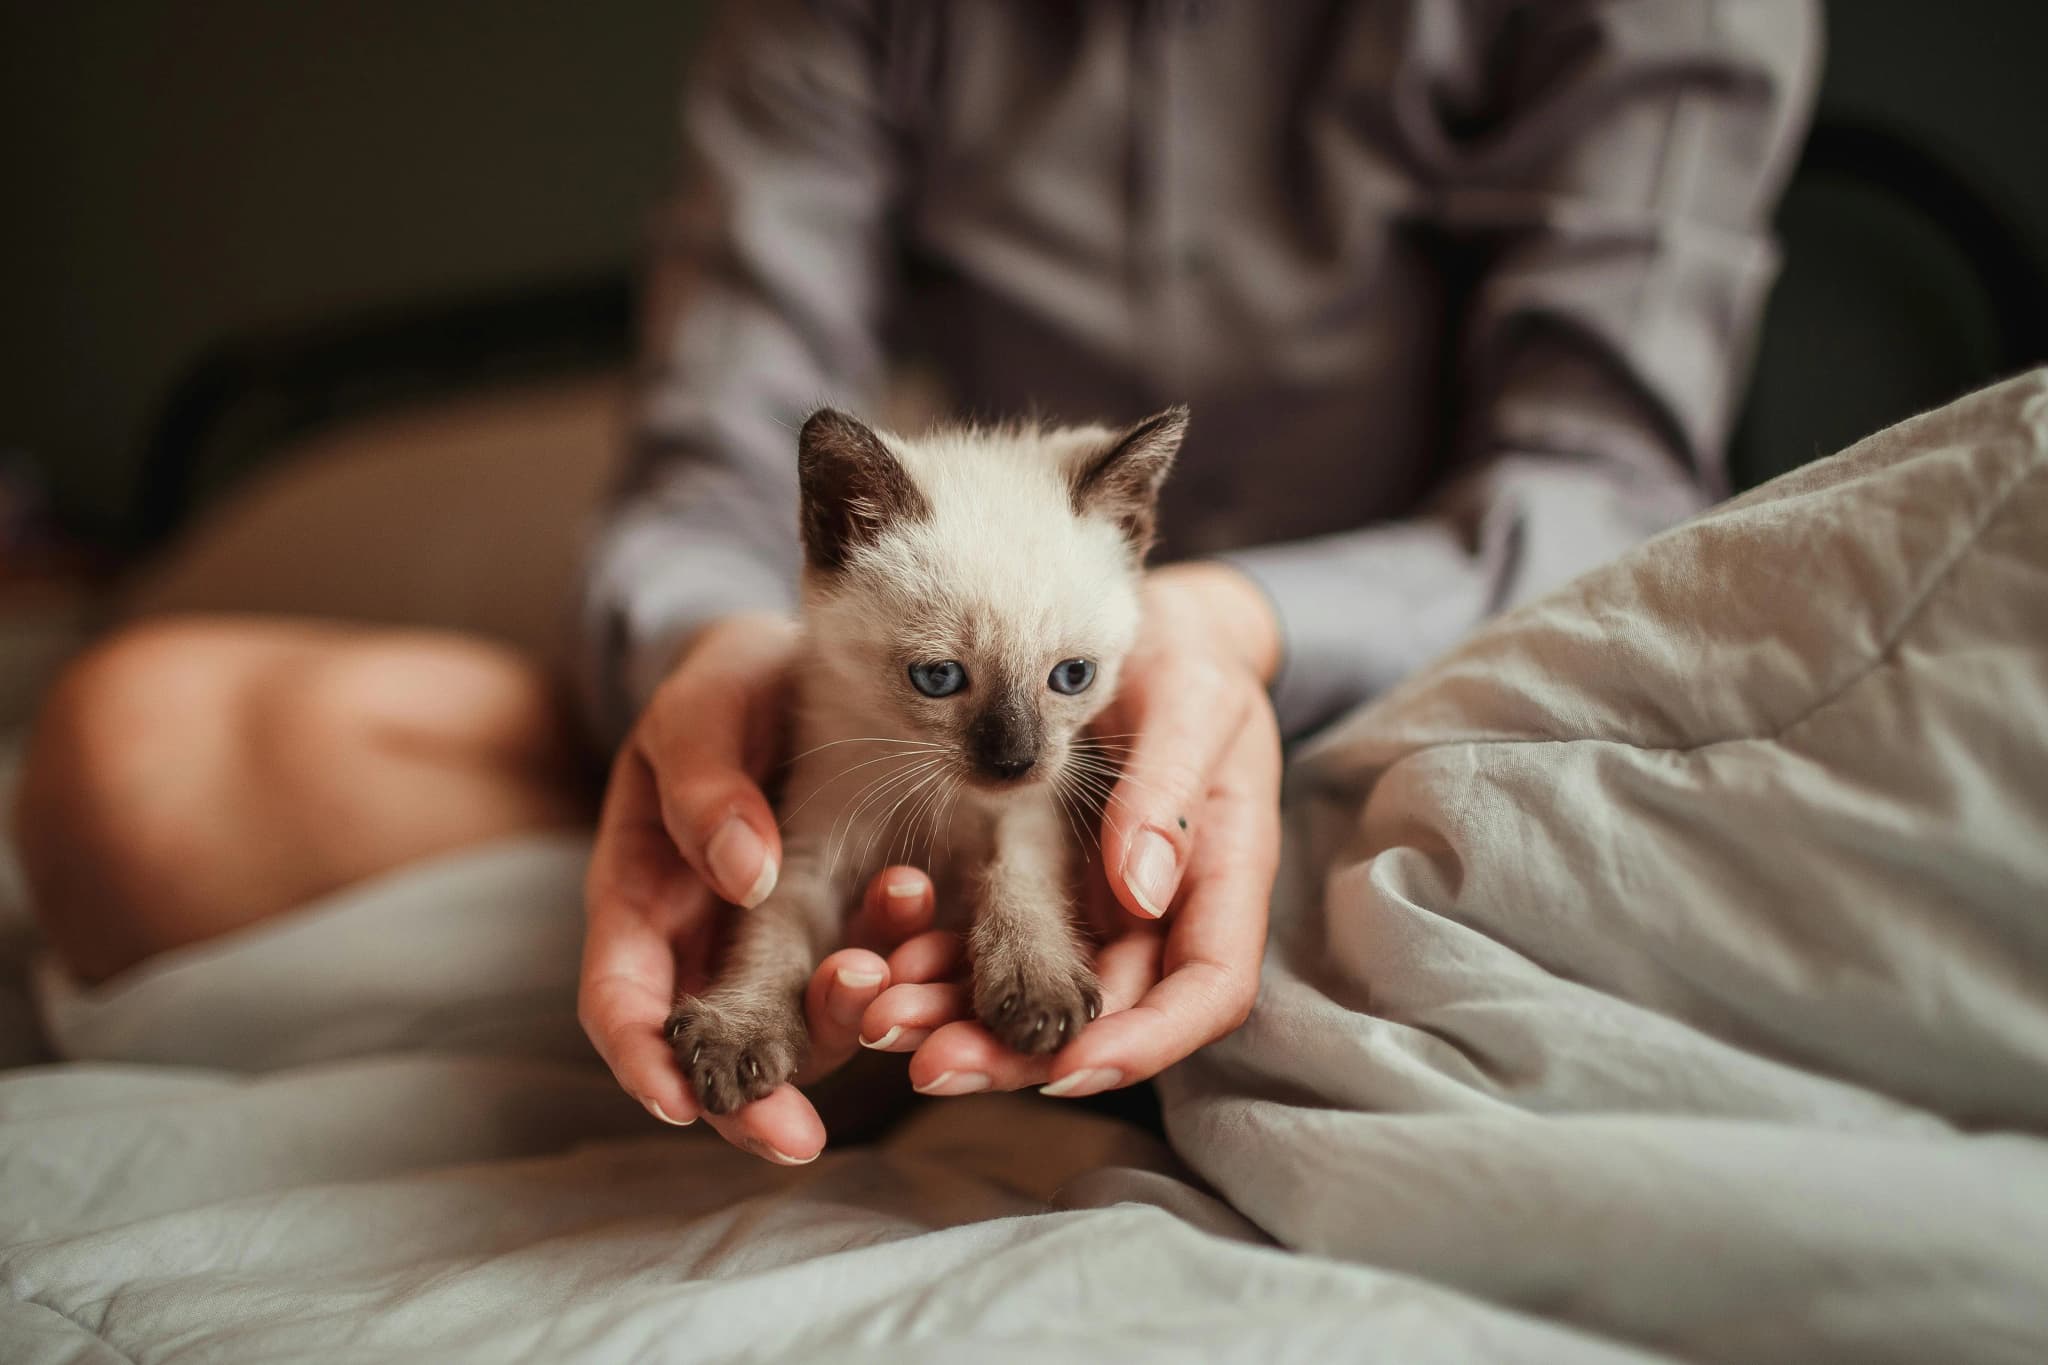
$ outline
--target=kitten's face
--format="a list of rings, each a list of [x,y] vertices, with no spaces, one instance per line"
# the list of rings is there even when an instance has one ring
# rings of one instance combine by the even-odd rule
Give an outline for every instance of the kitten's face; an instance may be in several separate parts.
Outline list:
[[[1048,781],[1068,766],[1076,738],[1112,699],[1139,624],[1138,590],[1157,492],[1185,429],[1185,412],[1177,408],[1121,433],[1099,428],[949,433],[916,441],[880,436],[839,413],[819,413],[806,425],[802,444],[807,625],[832,705],[865,727],[861,733],[930,744],[929,756],[985,791]]]

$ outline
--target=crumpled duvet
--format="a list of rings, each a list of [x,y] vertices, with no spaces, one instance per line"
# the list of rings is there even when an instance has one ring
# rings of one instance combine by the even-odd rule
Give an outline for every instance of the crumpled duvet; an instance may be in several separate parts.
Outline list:
[[[44,969],[42,1015],[66,1063],[0,1074],[0,1354],[9,1360],[1010,1360],[2048,1360],[2048,636],[2048,374],[1971,397],[1726,506],[1505,620],[1317,744],[1290,776],[1288,849],[1261,1003],[1247,1027],[1162,1082],[1173,1155],[1140,1134],[1051,1101],[996,1096],[925,1104],[885,1139],[785,1170],[647,1120],[585,1055],[572,1022],[579,840],[528,840],[417,868],[86,992]]]

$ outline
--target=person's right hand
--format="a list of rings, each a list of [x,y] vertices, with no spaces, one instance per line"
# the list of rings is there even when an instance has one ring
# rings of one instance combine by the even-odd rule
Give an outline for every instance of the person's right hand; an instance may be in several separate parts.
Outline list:
[[[794,626],[778,616],[728,617],[702,630],[655,693],[613,763],[586,882],[586,933],[579,991],[579,1019],[622,1087],[658,1118],[675,1125],[693,1123],[701,1113],[663,1032],[678,987],[694,991],[705,985],[726,902],[751,909],[773,892],[782,853],[776,820],[760,784],[780,757],[796,642]],[[891,984],[889,963],[878,953],[930,926],[933,910],[930,881],[914,868],[886,868],[870,886],[848,947],[825,958],[805,993],[813,1051],[802,1080],[830,1071],[854,1052],[863,1011]],[[786,1164],[803,1164],[822,1150],[826,1132],[813,1106],[794,1086],[788,1086],[711,1122],[734,1145]]]

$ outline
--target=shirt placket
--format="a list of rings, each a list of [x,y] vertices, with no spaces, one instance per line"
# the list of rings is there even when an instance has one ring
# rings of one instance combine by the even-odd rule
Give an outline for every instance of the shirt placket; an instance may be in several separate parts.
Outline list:
[[[1189,390],[1198,370],[1201,351],[1200,281],[1207,264],[1207,246],[1201,235],[1199,179],[1202,162],[1199,93],[1193,86],[1192,45],[1199,42],[1217,0],[1148,0],[1140,28],[1149,73],[1147,117],[1145,251],[1151,298],[1151,335],[1140,340],[1151,382],[1161,394],[1178,394]]]

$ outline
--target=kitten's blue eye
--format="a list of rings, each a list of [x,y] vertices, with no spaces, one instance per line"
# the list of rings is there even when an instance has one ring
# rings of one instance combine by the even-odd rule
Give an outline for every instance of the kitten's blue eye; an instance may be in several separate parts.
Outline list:
[[[956,661],[948,660],[939,662],[911,664],[908,670],[910,679],[919,692],[928,697],[941,698],[957,693],[965,687],[968,679],[964,667]]]
[[[1096,666],[1091,660],[1076,658],[1064,661],[1054,667],[1048,679],[1049,686],[1056,692],[1068,695],[1078,694],[1086,690],[1094,681]]]

